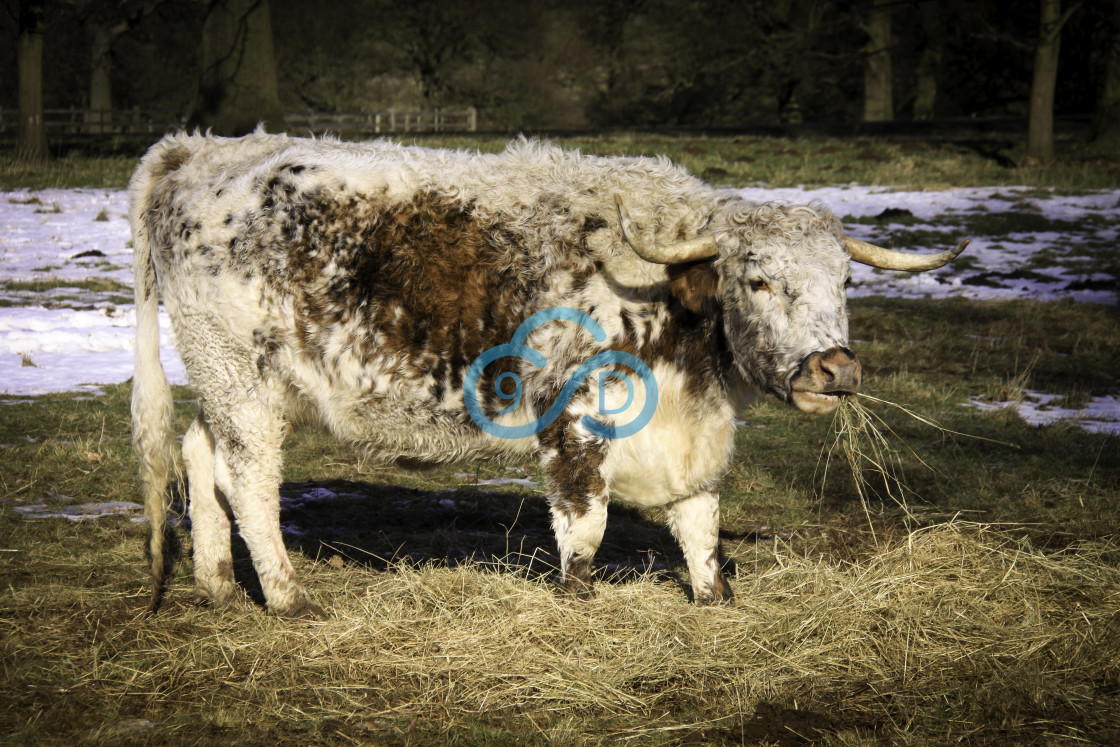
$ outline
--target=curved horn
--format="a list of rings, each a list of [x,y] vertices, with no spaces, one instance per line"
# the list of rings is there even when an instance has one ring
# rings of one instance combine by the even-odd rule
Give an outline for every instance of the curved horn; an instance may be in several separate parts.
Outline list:
[[[671,244],[659,244],[650,246],[641,241],[631,222],[620,197],[615,197],[623,237],[637,255],[647,262],[659,264],[676,264],[697,261],[718,255],[716,236],[703,236]]]
[[[915,254],[885,249],[850,237],[844,237],[844,247],[854,261],[883,269],[900,270],[915,272],[930,270],[944,266],[957,257],[969,245],[969,240],[965,240],[952,250],[931,254]]]

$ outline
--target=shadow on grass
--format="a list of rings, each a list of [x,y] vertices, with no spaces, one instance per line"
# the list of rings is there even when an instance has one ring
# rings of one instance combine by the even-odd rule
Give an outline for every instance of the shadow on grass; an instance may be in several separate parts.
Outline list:
[[[323,563],[357,565],[378,572],[392,572],[403,565],[472,566],[480,570],[519,574],[533,581],[553,584],[558,574],[559,562],[547,501],[539,494],[522,491],[496,491],[470,485],[437,490],[343,480],[288,482],[281,487],[281,528],[288,551]],[[666,525],[643,515],[639,510],[612,502],[603,542],[593,564],[596,583],[626,583],[645,576],[679,586],[684,594],[691,596],[690,585],[674,571],[684,567],[682,553]],[[258,604],[264,601],[248,550],[235,529],[232,537],[236,580]]]

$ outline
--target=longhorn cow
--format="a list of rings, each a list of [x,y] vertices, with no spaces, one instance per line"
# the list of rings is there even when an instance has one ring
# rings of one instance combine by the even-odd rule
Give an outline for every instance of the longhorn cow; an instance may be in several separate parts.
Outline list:
[[[860,363],[849,347],[846,295],[850,260],[910,272],[940,267],[965,248],[925,256],[889,251],[850,239],[826,207],[751,203],[732,191],[716,190],[664,158],[597,158],[520,139],[496,156],[371,142],[297,139],[260,133],[237,139],[180,134],[166,137],[147,153],[129,185],[138,326],[132,414],[147,516],[154,606],[162,589],[164,524],[174,455],[170,391],[158,355],[157,291],[161,292],[200,411],[183,440],[198,595],[220,606],[237,597],[229,546],[232,519],[247,544],[270,611],[283,615],[322,614],[293,573],[280,531],[281,443],[297,415],[312,414],[339,438],[359,445],[381,460],[540,459],[559,553],[561,587],[579,595],[590,593],[593,558],[604,534],[609,495],[644,506],[663,506],[686,559],[696,603],[728,602],[734,595],[720,571],[718,483],[733,457],[736,413],[756,392],[766,392],[808,413],[827,413],[862,384]]]

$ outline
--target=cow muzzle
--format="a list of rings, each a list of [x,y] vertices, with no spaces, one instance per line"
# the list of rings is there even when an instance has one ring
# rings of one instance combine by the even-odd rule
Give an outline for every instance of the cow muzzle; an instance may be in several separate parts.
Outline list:
[[[791,401],[801,411],[817,414],[829,414],[837,407],[841,395],[858,393],[862,377],[861,365],[855,355],[846,348],[836,347],[825,351],[813,353],[804,360],[791,382]]]

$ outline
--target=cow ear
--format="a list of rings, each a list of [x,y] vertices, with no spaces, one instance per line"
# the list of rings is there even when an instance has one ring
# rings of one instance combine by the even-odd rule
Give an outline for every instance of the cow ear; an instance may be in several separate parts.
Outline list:
[[[670,292],[685,308],[697,314],[707,315],[718,293],[719,278],[712,259],[702,261],[668,266],[668,271]]]

